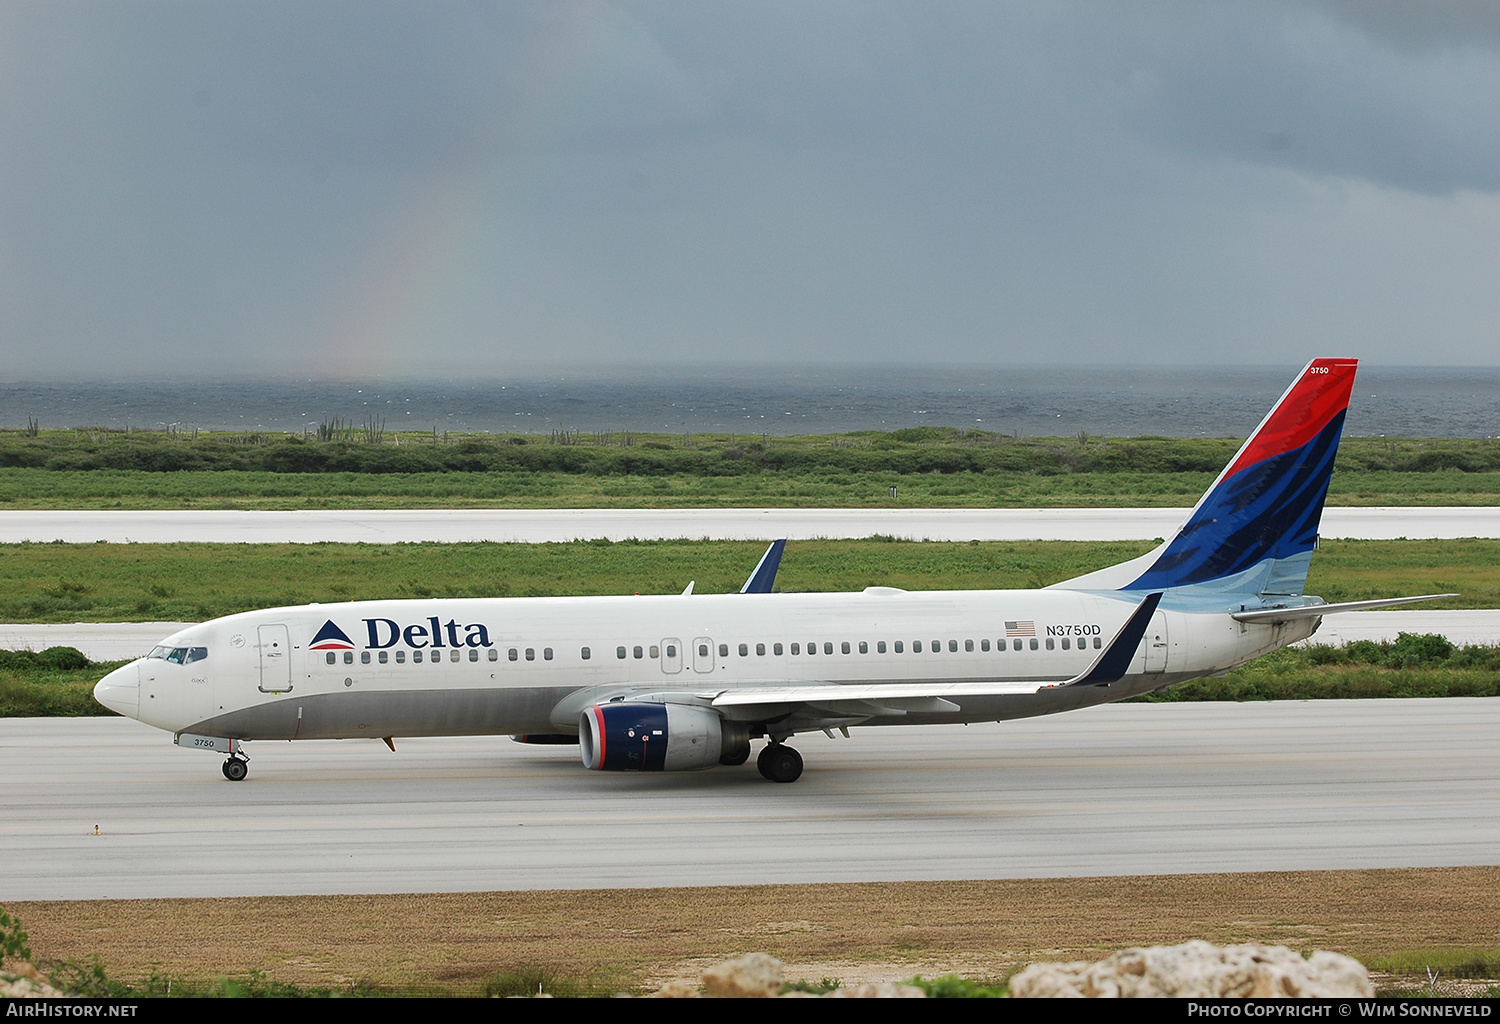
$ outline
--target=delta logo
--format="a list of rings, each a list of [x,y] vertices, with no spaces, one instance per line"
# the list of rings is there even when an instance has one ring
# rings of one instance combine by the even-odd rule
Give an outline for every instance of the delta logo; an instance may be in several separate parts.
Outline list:
[[[355,646],[348,636],[331,620],[327,620],[309,644],[310,650],[353,650]]]

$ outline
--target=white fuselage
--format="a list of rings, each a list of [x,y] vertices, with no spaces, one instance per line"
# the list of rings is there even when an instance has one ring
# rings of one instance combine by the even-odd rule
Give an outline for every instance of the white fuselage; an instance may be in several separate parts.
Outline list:
[[[1100,703],[1225,670],[1312,633],[1316,618],[1284,626],[1238,623],[1225,613],[1158,610],[1125,678],[1109,687],[1049,688],[1086,670],[1138,605],[1129,595],[1057,590],[908,592],[876,587],[858,594],[774,594],[387,601],[293,607],[243,613],[196,625],[164,640],[157,654],[115,670],[95,690],[102,703],[167,731],[245,739],[576,732],[583,707],[613,697],[677,692],[701,698],[735,689],[838,684],[1015,682],[1014,693],[955,699],[961,711],[869,718],[868,724],[976,721],[1023,717]]]

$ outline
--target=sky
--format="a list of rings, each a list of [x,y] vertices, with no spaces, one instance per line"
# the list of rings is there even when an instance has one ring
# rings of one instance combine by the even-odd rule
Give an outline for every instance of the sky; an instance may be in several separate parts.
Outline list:
[[[1500,4],[1479,0],[1274,0],[1206,2],[567,2],[8,2],[0,3],[0,379],[479,377],[625,366],[914,365],[1296,364],[1313,356],[1354,356],[1378,364],[1499,365],[1500,349]]]

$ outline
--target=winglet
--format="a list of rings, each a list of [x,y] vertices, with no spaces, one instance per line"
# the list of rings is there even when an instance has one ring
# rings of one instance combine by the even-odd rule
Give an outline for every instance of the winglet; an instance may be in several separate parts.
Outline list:
[[[1087,671],[1065,685],[1107,685],[1119,680],[1125,675],[1148,628],[1163,594],[1158,591],[1146,597],[1095,662]]]
[[[744,594],[749,593],[770,593],[778,570],[786,542],[784,538],[775,541],[769,546],[758,564],[738,593]]]

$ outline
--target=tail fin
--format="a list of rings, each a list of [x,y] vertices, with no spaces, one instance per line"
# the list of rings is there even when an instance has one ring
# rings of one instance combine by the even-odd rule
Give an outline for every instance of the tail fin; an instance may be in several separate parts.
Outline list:
[[[1140,558],[1055,585],[1063,589],[1116,590],[1161,590],[1192,585],[1208,590],[1242,594],[1302,594],[1357,366],[1354,359],[1315,359],[1306,366],[1198,503],[1182,527],[1160,547]]]

